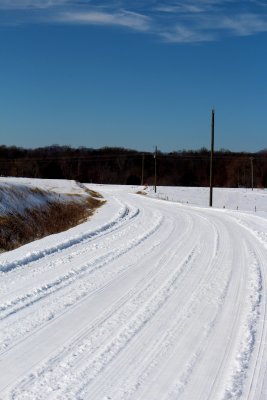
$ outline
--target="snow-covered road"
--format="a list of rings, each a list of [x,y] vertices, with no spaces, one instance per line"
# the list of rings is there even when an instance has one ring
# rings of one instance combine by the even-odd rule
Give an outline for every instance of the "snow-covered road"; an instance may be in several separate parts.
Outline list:
[[[231,211],[195,208],[129,193],[125,189],[102,186],[101,191],[108,201],[91,221],[64,233],[46,238],[0,256],[1,267],[0,306],[0,399],[20,399],[159,400],[184,399],[188,400],[267,399],[267,300],[266,296],[267,260],[267,223],[263,218]]]

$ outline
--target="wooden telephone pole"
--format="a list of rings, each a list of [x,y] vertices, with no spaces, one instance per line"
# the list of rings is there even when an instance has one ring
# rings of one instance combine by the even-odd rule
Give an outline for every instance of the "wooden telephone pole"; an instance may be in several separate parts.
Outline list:
[[[209,202],[209,206],[212,207],[213,201],[213,163],[214,145],[214,127],[215,111],[216,110],[212,109],[212,121],[211,138],[211,142],[210,161],[210,191]]]
[[[141,180],[141,186],[145,185],[144,184],[144,160],[145,156],[143,152],[142,157],[142,165]]]
[[[253,192],[254,186],[254,176],[253,163],[254,157],[250,157],[251,165],[251,186]]]
[[[154,169],[155,173],[154,178],[154,190],[156,194],[157,190],[157,145],[155,148],[154,159],[155,163],[154,164]]]

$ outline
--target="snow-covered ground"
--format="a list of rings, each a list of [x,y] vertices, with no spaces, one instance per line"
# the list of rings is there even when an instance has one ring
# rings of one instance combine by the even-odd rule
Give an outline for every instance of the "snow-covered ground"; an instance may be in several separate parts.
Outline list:
[[[267,213],[266,191],[259,191],[255,213],[255,198],[250,196],[248,191],[224,189],[225,198],[214,196],[214,203],[218,208],[203,208],[208,202],[208,192],[203,189],[159,188],[160,195],[170,201],[155,199],[152,191],[146,196],[134,194],[138,189],[133,187],[88,185],[99,192],[109,201],[98,210],[91,220],[66,232],[45,238],[0,256],[0,399],[19,399],[160,400],[218,400],[236,399],[267,400],[267,301],[266,297],[267,239],[267,222],[259,213]],[[41,187],[60,188],[61,193],[70,191],[71,182],[55,181],[48,183],[40,181]]]
[[[23,178],[6,178],[0,177],[0,216],[3,216],[7,214],[23,214],[25,209],[36,208],[41,208],[50,202],[60,202],[73,200],[80,201],[80,196],[85,194],[83,189],[74,181],[57,180],[57,181],[47,179],[47,180]]]
[[[84,194],[83,189],[78,185],[76,181],[72,180],[54,179],[42,179],[24,178],[4,177],[0,177],[0,185],[4,184],[7,185],[22,185],[31,188],[35,188],[37,187],[44,191],[47,190],[53,193],[62,194]]]
[[[245,188],[240,189],[228,188],[213,188],[213,207],[223,209],[245,211],[267,218],[267,189],[255,189],[253,190]],[[146,189],[150,196],[156,197],[165,200],[178,202],[182,204],[195,205],[207,207],[209,203],[209,188],[204,187],[200,188],[188,187],[158,187],[155,195],[153,188],[150,187]]]

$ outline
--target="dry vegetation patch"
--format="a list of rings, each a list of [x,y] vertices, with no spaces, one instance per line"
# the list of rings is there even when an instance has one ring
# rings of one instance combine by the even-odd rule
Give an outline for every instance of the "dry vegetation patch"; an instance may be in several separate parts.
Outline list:
[[[85,221],[94,213],[96,209],[106,202],[98,198],[87,195],[88,196],[82,196],[78,199],[66,201],[61,201],[57,200],[47,202],[43,207],[36,207],[26,208],[23,213],[9,213],[0,217],[0,251],[8,251],[16,248],[22,245],[41,238],[45,236],[64,231]],[[42,192],[39,188],[31,189],[40,195]]]
[[[140,190],[142,191],[137,191],[136,194],[143,195],[147,195],[147,192]]]
[[[93,197],[97,199],[103,199],[103,196],[99,193],[91,189],[85,189],[88,194]]]

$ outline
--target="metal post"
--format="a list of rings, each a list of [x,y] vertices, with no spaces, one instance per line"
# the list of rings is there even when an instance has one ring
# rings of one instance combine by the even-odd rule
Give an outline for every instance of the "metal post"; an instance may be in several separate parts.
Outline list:
[[[144,184],[144,152],[142,155],[142,166],[141,181],[141,186],[145,185]]]
[[[157,145],[155,148],[154,159],[155,163],[154,166],[155,170],[154,183],[154,190],[156,194],[157,190]]]
[[[214,144],[214,121],[215,111],[216,110],[212,109],[212,121],[211,138],[211,142],[210,161],[210,193],[209,202],[209,206],[212,207],[213,203],[213,162]]]
[[[254,158],[252,157],[250,157],[251,165],[251,187],[253,192],[254,184],[254,175],[253,162]]]

